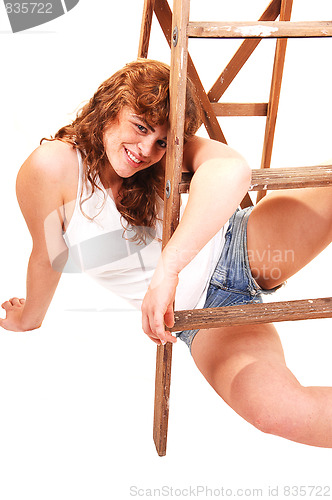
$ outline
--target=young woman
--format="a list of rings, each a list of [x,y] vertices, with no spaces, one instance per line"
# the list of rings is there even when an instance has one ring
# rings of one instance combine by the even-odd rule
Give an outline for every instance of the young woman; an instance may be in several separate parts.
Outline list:
[[[199,104],[192,85],[188,82],[183,170],[194,172],[187,204],[183,206],[180,224],[162,253],[160,243],[163,206],[164,158],[167,139],[169,104],[168,91],[169,67],[156,61],[139,60],[128,65],[102,84],[91,100],[82,109],[73,123],[59,130],[53,139],[42,143],[23,164],[17,178],[17,197],[33,239],[33,247],[28,267],[26,300],[13,298],[2,305],[7,315],[0,323],[6,330],[27,331],[40,327],[62,273],[80,270],[89,273],[98,281],[142,309],[143,331],[157,344],[177,341],[164,327],[173,325],[173,300],[177,309],[219,306],[261,301],[262,294],[272,292],[328,245],[332,237],[332,187],[271,193],[256,206],[243,210],[237,209],[250,184],[250,169],[240,155],[224,144],[194,136],[200,124]],[[176,336],[186,342],[199,369],[218,394],[239,414],[261,430],[299,442],[317,446],[332,447],[332,388],[302,387],[286,366],[281,344],[273,324],[181,331]],[[281,257],[276,261],[274,251]]]

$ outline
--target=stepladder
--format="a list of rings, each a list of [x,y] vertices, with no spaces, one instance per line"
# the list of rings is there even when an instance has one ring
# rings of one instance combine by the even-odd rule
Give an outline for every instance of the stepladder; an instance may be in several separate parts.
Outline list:
[[[287,43],[288,38],[323,38],[332,36],[331,22],[291,22],[292,0],[272,0],[257,21],[224,22],[198,22],[190,21],[190,0],[174,0],[173,13],[167,0],[145,0],[139,49],[139,57],[147,57],[152,19],[155,14],[171,48],[170,108],[170,128],[167,151],[163,245],[170,239],[179,219],[180,194],[188,191],[190,176],[182,173],[184,106],[187,72],[195,85],[200,98],[204,114],[204,125],[210,138],[226,143],[226,138],[218,120],[218,116],[261,116],[266,118],[260,169],[253,169],[250,191],[258,191],[257,202],[263,197],[267,190],[320,186],[326,186],[332,182],[332,165],[297,168],[270,168]],[[173,331],[196,328],[212,328],[217,326],[332,317],[332,297],[322,299],[290,301],[260,305],[246,306],[245,311],[240,308],[218,308],[214,310],[175,311],[175,325]],[[219,101],[254,51],[264,38],[276,39],[273,62],[270,75],[271,82],[268,102],[250,103],[228,103]],[[195,66],[188,52],[188,41],[189,37],[222,39],[241,39],[241,44],[208,93],[204,88]],[[162,456],[166,454],[172,355],[172,345],[168,344],[157,348],[154,424],[153,436],[158,454]],[[248,193],[241,206],[248,206],[253,203]]]

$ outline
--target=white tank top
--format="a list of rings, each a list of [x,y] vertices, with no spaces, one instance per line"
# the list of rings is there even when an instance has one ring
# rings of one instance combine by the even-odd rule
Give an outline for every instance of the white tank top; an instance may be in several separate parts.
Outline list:
[[[151,231],[151,237],[147,239],[146,244],[128,241],[135,233],[131,230],[124,230],[121,221],[121,216],[116,207],[111,190],[105,190],[99,178],[97,182],[101,190],[97,189],[89,199],[80,208],[80,196],[83,183],[83,167],[81,155],[77,149],[79,168],[79,180],[74,212],[64,235],[64,239],[69,249],[69,258],[63,272],[85,272],[102,285],[139,308],[146,292],[157,264],[161,251],[163,202],[160,198],[159,216],[161,220],[157,222],[156,230]],[[220,256],[224,243],[224,237],[228,223],[217,234],[180,273],[175,302],[175,310],[199,308],[203,306],[211,276]],[[91,186],[83,185],[83,201],[91,192]],[[187,195],[182,195],[181,216],[186,205]]]

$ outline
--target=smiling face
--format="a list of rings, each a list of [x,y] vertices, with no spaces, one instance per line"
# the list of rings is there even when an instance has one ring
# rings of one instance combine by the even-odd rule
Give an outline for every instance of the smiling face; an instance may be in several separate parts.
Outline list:
[[[103,139],[106,155],[110,165],[109,166],[108,179],[110,183],[117,182],[122,178],[126,178],[130,177],[139,171],[147,168],[161,160],[165,153],[166,149],[167,124],[150,126],[142,116],[138,116],[130,107],[124,107],[119,113],[116,119],[106,129],[104,133]]]

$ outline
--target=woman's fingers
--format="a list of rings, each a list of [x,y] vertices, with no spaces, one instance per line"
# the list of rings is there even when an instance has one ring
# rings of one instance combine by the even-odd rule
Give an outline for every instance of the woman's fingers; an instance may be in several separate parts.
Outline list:
[[[174,325],[174,311],[173,306],[169,306],[164,316],[164,322],[167,327],[172,328]]]
[[[12,298],[8,301],[14,306],[22,305],[20,303],[20,299],[16,297]]]
[[[5,301],[1,306],[3,309],[7,311],[13,307],[13,303],[12,305],[11,301]]]
[[[6,312],[6,316],[4,319],[0,318],[0,327],[4,328],[4,329],[12,331],[19,332],[25,331],[21,324],[21,318],[24,311],[25,299],[21,298],[14,297],[9,300],[5,301],[1,306]]]
[[[0,306],[4,309],[7,310],[14,306],[20,306],[25,304],[25,299],[22,298],[20,299],[16,297],[14,297],[5,302]]]
[[[145,334],[148,335],[151,340],[158,344],[162,343],[161,342],[159,338],[154,334],[150,327],[149,319],[148,319],[147,315],[143,314],[142,315],[142,328]]]
[[[164,323],[164,319],[163,315],[158,316],[157,314],[150,316],[143,313],[142,316],[142,326],[143,330],[155,343],[160,344],[164,344],[168,341],[174,343],[177,341],[176,337],[173,337],[169,332],[165,331]]]
[[[171,342],[171,343],[175,343],[177,340],[171,333],[166,330],[165,329],[164,319],[163,317],[160,324],[159,322],[156,328],[156,333],[160,339],[162,343]]]
[[[157,345],[164,344],[166,343],[166,340],[160,337],[157,332],[150,327],[150,324],[148,318],[143,324],[143,331],[148,335],[150,339],[154,341]]]

